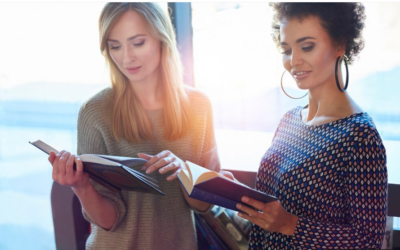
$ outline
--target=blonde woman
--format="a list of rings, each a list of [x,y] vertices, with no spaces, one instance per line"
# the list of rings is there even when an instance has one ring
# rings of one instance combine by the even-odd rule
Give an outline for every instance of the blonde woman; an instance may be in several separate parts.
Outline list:
[[[61,151],[59,155],[51,154],[49,160],[53,166],[53,179],[61,184],[70,186],[79,198],[82,205],[85,218],[91,222],[92,231],[86,243],[87,249],[197,249],[192,208],[199,211],[207,211],[211,205],[189,198],[175,179],[177,172],[184,167],[183,160],[188,160],[216,171],[221,170],[214,136],[211,105],[209,99],[203,94],[194,89],[184,86],[182,78],[182,69],[174,32],[169,18],[159,5],[154,3],[107,3],[104,8],[99,19],[100,41],[100,48],[108,63],[111,77],[111,88],[106,88],[87,101],[81,108],[78,120],[78,155],[86,153],[104,154],[144,158],[148,160],[144,168],[157,179],[160,189],[167,195],[163,196],[126,191],[114,193],[90,179],[83,171],[80,159],[66,151]],[[78,166],[75,172],[72,167],[75,161]]]

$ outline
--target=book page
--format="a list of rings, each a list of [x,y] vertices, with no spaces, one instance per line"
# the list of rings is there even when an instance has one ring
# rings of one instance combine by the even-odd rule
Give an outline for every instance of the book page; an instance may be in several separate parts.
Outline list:
[[[142,165],[147,162],[147,160],[140,158],[126,157],[122,156],[118,156],[102,155],[96,154],[96,156],[107,159],[112,161],[117,162],[125,166],[132,168],[138,165]]]
[[[83,162],[89,162],[106,165],[113,166],[121,166],[121,164],[114,162],[110,160],[104,159],[95,155],[88,154],[84,154],[79,156]],[[53,147],[46,143],[40,140],[36,140],[38,141],[30,142],[30,143],[44,152],[48,154],[50,154],[51,151],[54,151],[56,154],[60,152],[59,151]]]
[[[191,178],[190,172],[187,170],[183,169],[182,168],[178,174],[178,178],[183,186],[186,190],[189,195],[190,195],[193,189],[193,184]]]
[[[197,184],[210,179],[214,178],[218,176],[224,178],[226,178],[225,177],[216,172],[205,168],[195,164],[188,161],[186,161],[186,164],[191,174],[192,181],[193,185]]]
[[[99,157],[95,155],[89,154],[84,154],[79,156],[83,162],[89,162],[94,163],[111,166],[120,166],[122,165],[116,162]]]
[[[38,148],[44,152],[48,154],[50,154],[51,151],[54,151],[56,154],[60,152],[59,151],[53,147],[47,144],[40,140],[36,140],[38,141],[30,142],[28,142]]]

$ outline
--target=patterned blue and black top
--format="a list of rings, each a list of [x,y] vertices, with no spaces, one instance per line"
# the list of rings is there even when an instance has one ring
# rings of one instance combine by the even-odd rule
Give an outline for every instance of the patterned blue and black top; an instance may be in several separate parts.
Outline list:
[[[266,231],[253,223],[250,234],[249,249],[319,249],[323,248],[348,249],[380,249],[384,235],[386,222],[387,179],[386,156],[385,149],[379,134],[372,120],[367,113],[359,113],[322,125],[306,125],[301,118],[301,106],[286,113],[281,120],[276,132],[271,146],[263,157],[256,179],[256,189],[278,197],[283,207],[289,212],[299,217],[298,223],[292,236]]]

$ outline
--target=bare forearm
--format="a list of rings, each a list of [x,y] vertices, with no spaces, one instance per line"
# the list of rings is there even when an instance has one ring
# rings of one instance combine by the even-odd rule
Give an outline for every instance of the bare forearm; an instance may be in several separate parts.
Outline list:
[[[189,197],[183,187],[181,186],[182,191],[187,202],[190,206],[201,212],[205,212],[206,211],[210,208],[211,204],[209,203],[204,202],[199,200],[194,199]]]
[[[100,226],[106,229],[111,229],[114,224],[116,220],[116,211],[114,205],[110,201],[99,194],[90,183],[86,188],[76,189],[72,188],[75,193],[78,197],[84,210],[88,216]]]

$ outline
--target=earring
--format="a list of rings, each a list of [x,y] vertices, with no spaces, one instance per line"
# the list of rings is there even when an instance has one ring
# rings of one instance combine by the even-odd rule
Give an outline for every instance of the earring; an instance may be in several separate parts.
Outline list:
[[[286,71],[285,69],[284,71],[281,78],[281,86],[282,90],[286,96],[287,95],[289,98],[294,99],[299,99],[303,98],[308,95],[308,92],[304,95],[300,97],[293,97],[288,94],[287,93],[284,89],[283,84],[283,80],[282,82],[283,78],[284,75]]]
[[[342,89],[339,82],[338,77],[338,65],[340,57],[340,55],[337,59],[335,67],[335,76],[336,82],[338,89],[342,92],[346,91],[347,87],[348,87],[349,75],[348,70],[348,66],[346,60],[343,55],[343,59],[342,60],[344,61],[346,69],[346,82],[344,88]]]

